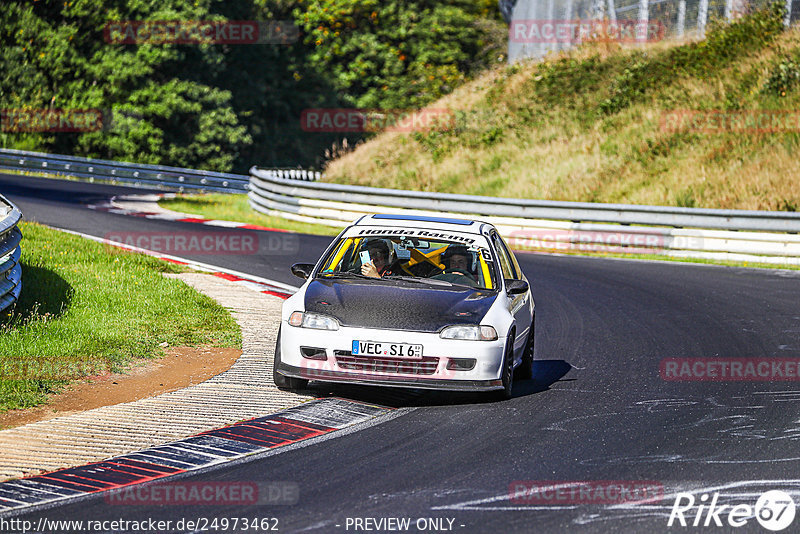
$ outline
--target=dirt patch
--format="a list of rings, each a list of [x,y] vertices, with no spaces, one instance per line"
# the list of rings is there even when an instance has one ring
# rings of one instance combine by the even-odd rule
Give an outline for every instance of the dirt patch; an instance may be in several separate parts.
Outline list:
[[[71,383],[62,393],[51,396],[46,405],[28,409],[14,410],[0,414],[0,428],[9,428],[101,407],[139,400],[200,383],[229,369],[241,354],[241,350],[229,348],[189,347],[167,348],[165,357],[133,368],[126,374],[112,374],[97,376],[85,381]]]

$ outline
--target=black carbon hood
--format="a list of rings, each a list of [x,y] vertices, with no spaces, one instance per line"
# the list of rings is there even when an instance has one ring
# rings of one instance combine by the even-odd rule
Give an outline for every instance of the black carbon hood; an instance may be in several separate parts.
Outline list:
[[[442,289],[419,284],[394,284],[380,281],[346,280],[313,280],[305,292],[305,310],[312,312],[323,313],[337,318],[342,325],[375,328],[436,332],[446,325],[459,324],[479,324],[495,300],[497,292],[461,287]]]

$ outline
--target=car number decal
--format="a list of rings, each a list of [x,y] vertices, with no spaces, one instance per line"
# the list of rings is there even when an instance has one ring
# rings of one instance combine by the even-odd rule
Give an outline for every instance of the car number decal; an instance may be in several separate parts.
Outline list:
[[[422,344],[393,343],[368,341],[360,340],[353,340],[351,353],[355,356],[364,356],[387,357],[414,359],[422,359],[423,348]]]

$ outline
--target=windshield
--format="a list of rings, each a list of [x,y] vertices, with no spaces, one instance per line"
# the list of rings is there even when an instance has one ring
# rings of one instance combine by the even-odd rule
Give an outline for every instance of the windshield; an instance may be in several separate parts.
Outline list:
[[[465,286],[482,289],[492,289],[496,287],[490,252],[487,248],[446,240],[424,240],[406,236],[370,235],[370,237],[353,237],[341,238],[323,261],[318,276],[323,278],[352,277],[368,279],[393,279],[425,283],[438,286]]]

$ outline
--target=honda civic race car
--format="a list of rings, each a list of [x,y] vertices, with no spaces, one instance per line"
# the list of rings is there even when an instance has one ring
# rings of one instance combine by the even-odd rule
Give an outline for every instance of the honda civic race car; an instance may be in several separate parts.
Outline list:
[[[316,264],[294,264],[291,272],[307,281],[283,305],[274,361],[274,381],[279,388],[303,389],[309,380],[462,391],[496,391],[501,398],[510,398],[513,378],[531,378],[534,340],[534,304],[528,282],[508,246],[491,223],[447,218],[380,214],[362,217],[335,238]]]

